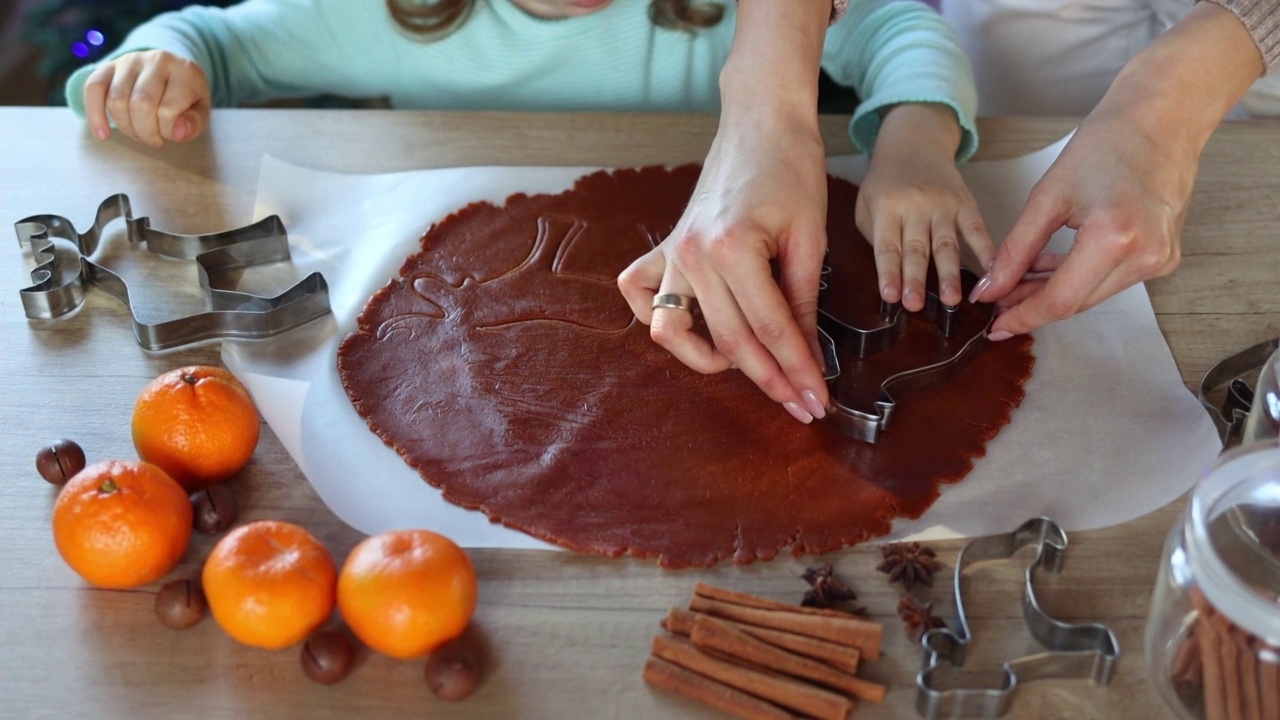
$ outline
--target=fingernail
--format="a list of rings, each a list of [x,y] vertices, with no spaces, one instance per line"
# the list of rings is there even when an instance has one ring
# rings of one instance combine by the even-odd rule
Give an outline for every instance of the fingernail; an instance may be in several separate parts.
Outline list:
[[[826,413],[825,409],[819,400],[815,392],[810,390],[806,390],[801,393],[805,407],[812,416],[817,419],[821,419],[825,417]]]
[[[807,424],[811,423],[813,419],[812,415],[804,410],[797,402],[787,402],[782,405],[793,417],[802,423]]]
[[[981,296],[991,283],[991,278],[988,273],[981,278],[968,297],[969,303],[974,303],[978,302]]]
[[[940,294],[945,297],[952,297],[960,294],[961,291],[953,285],[948,285],[940,290]]]
[[[93,129],[93,135],[99,140],[105,140],[109,138],[110,133],[108,129],[102,126],[98,126]]]
[[[985,262],[984,266],[984,270],[989,273],[994,265],[995,259],[994,257]]]
[[[188,120],[184,118],[180,118],[175,123],[173,132],[175,140],[180,142],[186,140],[190,130],[190,124]]]
[[[1002,330],[1000,331],[992,332],[987,336],[989,341],[998,342],[1006,340],[1014,336],[1013,334],[1007,331]]]

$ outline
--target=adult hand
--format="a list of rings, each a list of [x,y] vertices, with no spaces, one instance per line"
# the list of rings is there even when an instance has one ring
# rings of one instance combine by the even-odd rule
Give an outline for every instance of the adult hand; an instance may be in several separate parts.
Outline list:
[[[1034,190],[989,271],[972,293],[972,298],[996,302],[1001,312],[992,327],[989,339],[1001,341],[1087,309],[1138,282],[1171,273],[1179,264],[1181,231],[1198,166],[1200,152],[1223,117],[1263,70],[1260,53],[1244,26],[1229,10],[1203,2],[1128,64]],[[1075,244],[1066,256],[1041,253],[1051,234],[1062,226],[1077,229]]]
[[[637,318],[649,325],[652,338],[691,368],[707,374],[737,367],[802,423],[824,416],[828,397],[820,365],[816,326],[818,286],[826,242],[826,183],[824,154],[815,114],[779,112],[767,109],[745,113],[726,113],[688,207],[670,236],[622,273],[618,284]],[[655,295],[671,293],[696,297],[712,341],[698,334],[691,312],[673,308],[651,308]],[[774,279],[770,261],[777,258],[778,280]]]
[[[863,185],[859,190],[855,217],[859,229],[873,244],[882,299],[889,303],[901,302],[908,311],[920,311],[925,305],[925,282],[931,256],[937,268],[940,300],[947,305],[958,305],[962,299],[960,275],[962,238],[980,266],[987,267],[995,252],[974,199],[959,172],[954,160],[961,133],[953,111],[944,105],[909,104],[892,107],[885,116]]]
[[[86,119],[95,137],[103,141],[110,136],[109,118],[125,136],[154,147],[162,146],[164,141],[185,142],[198,137],[208,125],[211,105],[210,87],[204,72],[196,63],[161,50],[127,53],[96,68],[87,80],[84,89],[84,104]]]
[[[1086,120],[1032,192],[1026,206],[999,251],[988,275],[974,289],[973,298],[996,302],[1000,311],[989,336],[995,341],[1022,334],[1087,309],[1138,282],[1172,273],[1179,263],[1181,230],[1198,165],[1198,153],[1169,146],[1121,118],[1111,119]],[[1051,234],[1064,225],[1077,230],[1074,246],[1067,255],[1042,254]]]
[[[816,117],[817,81],[825,31],[832,6],[830,0],[758,0],[739,6],[733,46],[720,76],[722,107],[719,129],[688,207],[670,236],[619,276],[619,286],[638,319],[650,325],[652,338],[691,368],[709,374],[737,367],[801,423],[824,417],[829,398],[821,367],[816,324],[818,286],[825,247],[826,193],[824,151]],[[696,331],[691,312],[669,307],[652,308],[654,294],[678,294],[696,298],[710,335],[710,343]],[[772,260],[777,260],[778,280],[774,279]]]

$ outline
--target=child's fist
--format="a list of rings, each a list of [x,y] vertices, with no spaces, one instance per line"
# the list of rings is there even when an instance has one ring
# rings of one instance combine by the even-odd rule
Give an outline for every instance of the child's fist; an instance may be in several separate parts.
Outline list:
[[[203,71],[196,63],[161,50],[128,53],[101,65],[89,76],[84,88],[84,103],[86,118],[95,137],[105,140],[110,134],[109,116],[123,135],[157,148],[165,141],[184,142],[198,137],[207,127],[211,105],[210,87]]]

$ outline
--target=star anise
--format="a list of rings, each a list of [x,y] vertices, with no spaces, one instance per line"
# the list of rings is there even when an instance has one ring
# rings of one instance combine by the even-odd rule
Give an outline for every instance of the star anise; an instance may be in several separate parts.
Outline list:
[[[913,589],[917,583],[931,586],[933,573],[938,572],[943,567],[936,559],[936,553],[930,548],[922,546],[917,542],[909,543],[892,543],[881,546],[883,560],[877,567],[878,571],[888,573],[890,582],[901,580],[907,590]]]
[[[900,600],[898,607],[898,613],[904,622],[908,633],[918,642],[927,631],[936,628],[945,628],[946,624],[944,620],[932,614],[932,603],[920,604],[912,597],[908,595],[903,595]]]
[[[831,608],[838,602],[855,600],[858,596],[846,583],[834,574],[833,567],[830,563],[808,567],[801,577],[812,587],[805,594],[801,604],[806,607]],[[850,611],[855,614],[865,614],[865,608],[858,607]]]

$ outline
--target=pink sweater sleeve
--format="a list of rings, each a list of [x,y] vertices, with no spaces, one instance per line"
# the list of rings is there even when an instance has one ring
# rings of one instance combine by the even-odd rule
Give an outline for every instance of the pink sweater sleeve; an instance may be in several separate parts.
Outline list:
[[[1280,0],[1209,0],[1228,9],[1238,16],[1250,33],[1262,54],[1264,62],[1269,72],[1280,72]]]

